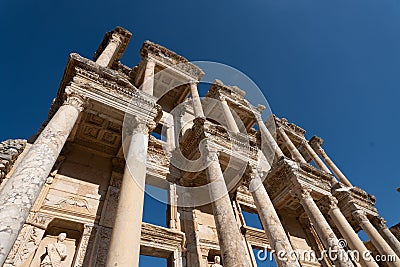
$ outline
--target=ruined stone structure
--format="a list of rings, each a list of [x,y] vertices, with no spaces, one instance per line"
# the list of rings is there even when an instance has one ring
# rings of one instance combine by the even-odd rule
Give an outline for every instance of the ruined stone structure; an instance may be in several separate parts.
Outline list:
[[[146,41],[140,51],[141,61],[133,68],[123,65],[120,60],[131,38],[131,33],[119,27],[106,34],[92,61],[77,54],[70,55],[57,95],[51,107],[48,118],[33,141],[28,144],[22,140],[13,140],[0,143],[0,266],[54,266],[75,267],[86,266],[129,267],[138,266],[140,254],[166,258],[168,266],[180,267],[239,266],[257,266],[253,249],[268,249],[288,255],[313,250],[321,260],[274,256],[278,266],[400,266],[400,243],[386,225],[374,206],[375,198],[351,183],[322,148],[323,140],[317,136],[307,140],[303,129],[285,119],[272,116],[266,122],[262,118],[263,107],[250,104],[246,99],[245,89],[226,85],[216,80],[205,95],[220,105],[206,106],[199,96],[197,86],[204,74],[200,68],[190,63],[183,57],[157,44]],[[168,228],[142,222],[145,184],[152,184],[169,191],[169,200],[167,212]],[[368,245],[375,255],[393,255],[398,262],[376,262],[370,255],[358,261],[343,258],[331,259],[322,250],[336,250],[338,254],[351,250],[366,251],[366,246],[356,233],[363,229],[370,239]],[[178,151],[190,160],[203,159],[208,167],[197,172],[183,171],[170,163]],[[210,203],[198,206],[192,195],[179,188],[205,185],[210,185],[203,195],[210,198]],[[258,214],[263,230],[246,225],[244,212]],[[226,125],[222,125],[206,116],[215,108],[226,119]],[[225,174],[231,171],[242,175],[230,181]],[[170,113],[179,105],[179,110],[171,118]],[[340,244],[339,239],[347,240],[347,247]],[[163,128],[167,138],[156,138],[157,134],[164,135]],[[168,85],[174,88],[165,92]]]

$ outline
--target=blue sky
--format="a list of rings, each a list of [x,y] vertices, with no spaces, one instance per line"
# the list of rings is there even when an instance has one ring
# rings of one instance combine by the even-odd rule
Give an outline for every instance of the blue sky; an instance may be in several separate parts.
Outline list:
[[[163,45],[192,60],[209,60],[224,63],[241,70],[257,83],[266,96],[273,112],[294,122],[307,130],[307,138],[317,134],[325,139],[324,148],[352,182],[377,197],[377,206],[380,213],[392,225],[400,221],[398,206],[400,195],[395,189],[400,186],[398,152],[400,148],[398,133],[400,129],[398,103],[400,96],[400,1],[396,0],[312,0],[200,1],[74,1],[45,1],[39,3],[32,1],[1,1],[0,6],[0,26],[2,37],[0,42],[1,114],[0,139],[15,138],[26,138],[35,133],[46,116],[52,99],[56,94],[69,52],[77,52],[83,56],[91,58],[102,40],[104,33],[119,25],[133,32],[133,37],[122,61],[129,66],[135,66],[139,59],[138,52],[143,41],[149,39]]]

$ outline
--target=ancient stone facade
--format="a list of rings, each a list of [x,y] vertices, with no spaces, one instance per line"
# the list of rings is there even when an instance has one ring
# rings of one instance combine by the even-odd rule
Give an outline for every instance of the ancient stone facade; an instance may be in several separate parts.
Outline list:
[[[118,27],[106,34],[92,61],[74,53],[70,55],[57,95],[50,109],[49,116],[31,143],[20,140],[10,140],[0,143],[0,264],[7,267],[28,266],[62,266],[67,267],[90,266],[139,266],[139,254],[164,258],[170,267],[257,266],[255,249],[273,251],[277,266],[399,266],[400,245],[397,228],[390,231],[374,206],[375,198],[351,183],[322,148],[323,140],[318,137],[305,139],[305,130],[285,119],[272,116],[265,122],[262,118],[263,107],[250,104],[246,99],[245,89],[226,85],[216,79],[205,96],[218,104],[208,105],[200,98],[197,86],[205,73],[183,57],[157,44],[146,41],[140,51],[141,61],[133,69],[119,62],[132,36],[127,30]],[[145,183],[168,190],[167,227],[142,222]],[[360,259],[332,258],[322,252],[331,250],[342,256],[350,250],[364,252],[368,247],[375,255],[392,255],[395,261],[382,263],[369,256]],[[180,155],[206,167],[197,171],[177,167],[173,163]],[[263,229],[246,225],[245,213],[258,214]],[[209,112],[216,112],[225,118],[226,126],[208,118]],[[292,257],[311,250],[321,258]],[[362,229],[371,240],[364,245],[357,233]],[[205,186],[198,196],[188,189]],[[231,180],[228,173],[241,173]],[[210,201],[198,203],[200,196]],[[340,242],[347,240],[346,247]]]

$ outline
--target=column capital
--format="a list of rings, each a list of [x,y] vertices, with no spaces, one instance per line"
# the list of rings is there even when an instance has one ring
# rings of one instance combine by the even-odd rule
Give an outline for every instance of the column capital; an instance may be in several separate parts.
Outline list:
[[[338,201],[334,196],[330,195],[327,195],[329,196],[325,196],[322,200],[321,198],[322,201],[319,202],[321,210],[322,211],[326,213],[328,213],[334,209],[338,209],[337,203],[338,205]]]
[[[386,222],[383,217],[379,216],[376,216],[371,219],[371,223],[379,230],[383,230],[383,229],[387,228]]]
[[[207,165],[212,162],[215,161],[219,162],[217,161],[219,161],[218,155],[219,157],[219,152],[217,148],[209,141],[205,140],[207,141],[204,141],[204,145],[203,150],[205,154],[206,158],[205,159],[207,163]]]
[[[365,221],[369,222],[369,221],[366,215],[365,211],[360,210],[356,210],[352,212],[353,217],[360,223],[363,222],[367,222]]]
[[[290,194],[294,197],[301,201],[308,198],[311,198],[311,194],[312,190],[310,187],[306,186],[297,185],[293,187],[294,188],[290,190]]]
[[[155,59],[154,59],[150,57],[146,57],[146,63],[156,63]]]
[[[132,116],[127,117],[124,122],[125,133],[130,136],[136,134],[140,133],[141,134],[147,135],[152,132],[157,125],[153,120],[144,119],[137,116],[132,115]]]
[[[189,83],[190,85],[194,85],[193,84],[197,86],[197,84],[200,82],[198,80],[193,79],[189,80],[188,84]]]
[[[112,34],[109,42],[111,43],[115,43],[119,45],[123,42],[122,41],[121,36],[117,33],[116,32],[112,33]]]
[[[63,104],[64,105],[70,105],[74,107],[78,110],[82,112],[84,108],[86,103],[87,103],[87,98],[68,88],[65,89],[66,97],[66,98]]]

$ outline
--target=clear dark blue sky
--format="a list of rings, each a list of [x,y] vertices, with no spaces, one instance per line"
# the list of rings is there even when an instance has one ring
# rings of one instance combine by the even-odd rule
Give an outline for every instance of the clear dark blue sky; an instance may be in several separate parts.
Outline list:
[[[72,1],[40,1],[40,4],[26,1],[2,1],[0,5],[1,53],[0,75],[1,83],[1,118],[0,139],[13,138],[27,138],[35,132],[46,117],[52,99],[55,95],[70,52],[77,52],[86,57],[91,58],[101,41],[105,32],[119,25],[133,32],[133,38],[122,61],[125,65],[134,66],[139,61],[138,52],[142,42],[148,39],[159,43],[192,60],[209,60],[228,64],[242,71],[255,81],[264,92],[274,113],[296,123],[307,130],[307,136],[318,135],[325,139],[325,149],[353,183],[377,197],[377,207],[390,226],[400,221],[399,209],[400,195],[395,189],[400,186],[399,154],[400,148],[399,137],[400,61],[400,0],[313,0],[197,1]]]

